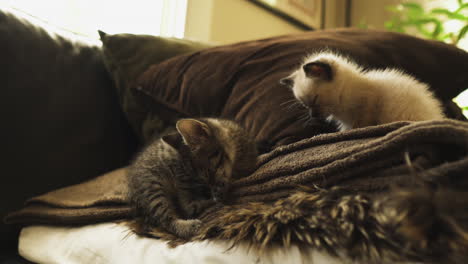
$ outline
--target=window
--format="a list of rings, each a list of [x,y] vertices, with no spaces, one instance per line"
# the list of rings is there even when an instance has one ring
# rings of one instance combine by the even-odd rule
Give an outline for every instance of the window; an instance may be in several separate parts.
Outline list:
[[[185,23],[187,4],[187,0],[0,0],[0,2],[6,4],[6,6],[35,17],[52,26],[56,27],[89,37],[95,38],[99,38],[97,31],[98,29],[110,34],[121,33],[146,34],[165,36],[171,36],[181,38],[184,36]]]

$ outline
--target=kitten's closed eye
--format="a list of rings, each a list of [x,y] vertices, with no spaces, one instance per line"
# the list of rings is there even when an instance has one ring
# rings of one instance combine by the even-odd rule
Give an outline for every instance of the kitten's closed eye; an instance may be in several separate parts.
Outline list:
[[[331,66],[327,63],[322,62],[318,61],[314,61],[316,62],[311,62],[304,65],[303,64],[303,69],[306,76],[310,78],[316,78],[328,81],[331,81],[333,76],[332,75],[332,71]]]

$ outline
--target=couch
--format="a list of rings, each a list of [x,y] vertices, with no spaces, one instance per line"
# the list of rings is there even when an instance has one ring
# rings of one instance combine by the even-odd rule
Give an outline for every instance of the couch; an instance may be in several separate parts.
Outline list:
[[[2,63],[3,94],[0,112],[4,121],[1,139],[5,155],[2,159],[5,167],[0,202],[0,214],[3,218],[7,213],[21,208],[27,199],[53,190],[87,181],[105,173],[128,165],[137,150],[155,134],[160,133],[181,117],[194,116],[213,116],[235,119],[248,129],[268,150],[284,151],[284,147],[315,136],[335,132],[334,127],[322,120],[313,118],[306,124],[300,118],[304,110],[292,108],[283,109],[283,104],[292,99],[290,92],[279,85],[278,80],[287,75],[307,52],[323,49],[337,50],[355,58],[368,68],[397,67],[430,84],[435,94],[443,103],[448,117],[463,120],[460,109],[450,100],[468,87],[468,53],[445,44],[394,33],[353,29],[341,29],[299,34],[213,47],[204,43],[140,35],[122,34],[112,35],[101,32],[102,46],[72,39],[46,30],[6,11],[0,11],[0,48]],[[2,255],[15,258],[19,225],[1,224],[0,229]]]

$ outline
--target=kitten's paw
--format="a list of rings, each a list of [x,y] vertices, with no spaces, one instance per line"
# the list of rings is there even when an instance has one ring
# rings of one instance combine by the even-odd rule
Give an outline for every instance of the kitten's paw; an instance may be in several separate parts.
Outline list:
[[[183,219],[179,219],[175,221],[174,226],[175,231],[176,235],[182,238],[187,239],[191,238],[192,237],[198,233],[202,223],[203,222],[198,219],[186,219],[188,220]]]

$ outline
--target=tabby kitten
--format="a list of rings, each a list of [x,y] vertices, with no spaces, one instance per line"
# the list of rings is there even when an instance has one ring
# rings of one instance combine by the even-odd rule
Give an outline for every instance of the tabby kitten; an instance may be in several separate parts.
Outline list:
[[[306,58],[300,67],[289,76],[279,81],[291,88],[296,99],[309,108],[340,124],[340,130],[376,125],[398,121],[419,121],[445,118],[441,104],[434,96],[427,85],[419,81],[407,74],[397,69],[371,70],[365,70],[353,61],[338,54],[326,51],[314,54]]]
[[[204,119],[180,119],[176,125],[176,132],[165,135],[147,146],[136,158],[129,168],[129,197],[136,210],[143,217],[145,227],[158,226],[182,238],[189,238],[196,234],[202,222],[197,218],[203,210],[219,202],[225,201],[231,180],[245,176],[253,172],[256,166],[257,150],[254,141],[243,128],[233,121],[210,118]]]

